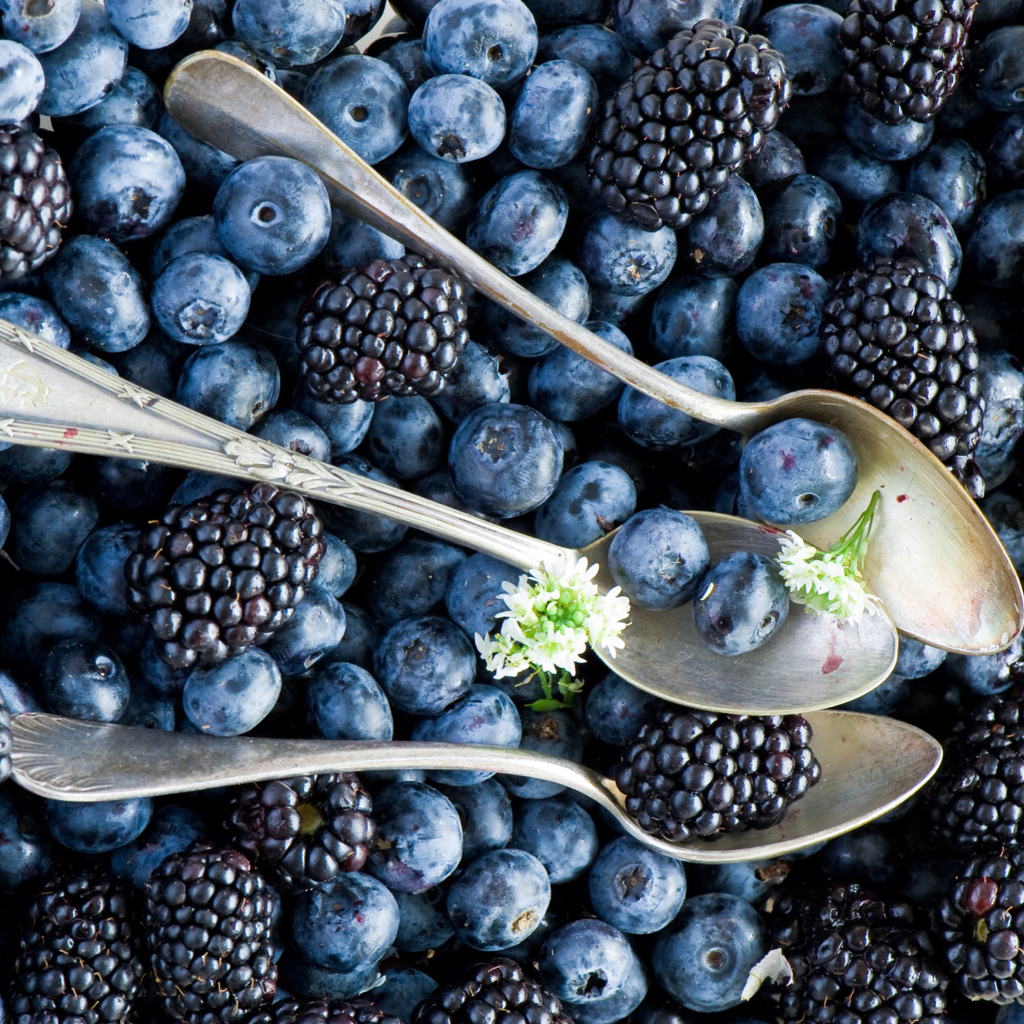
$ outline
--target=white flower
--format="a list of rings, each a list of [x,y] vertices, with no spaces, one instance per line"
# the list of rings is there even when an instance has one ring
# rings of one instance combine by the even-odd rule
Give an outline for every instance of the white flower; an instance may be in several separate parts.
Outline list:
[[[521,576],[516,587],[506,581],[502,598],[507,608],[496,616],[501,622],[500,631],[486,636],[476,635],[475,642],[488,670],[497,678],[517,676],[530,669],[550,675],[565,673],[574,677],[576,665],[582,663],[588,646],[603,647],[612,656],[625,645],[620,636],[629,613],[629,602],[617,586],[603,595],[593,580],[600,567],[589,565],[583,557],[574,563],[561,556],[528,575]]]

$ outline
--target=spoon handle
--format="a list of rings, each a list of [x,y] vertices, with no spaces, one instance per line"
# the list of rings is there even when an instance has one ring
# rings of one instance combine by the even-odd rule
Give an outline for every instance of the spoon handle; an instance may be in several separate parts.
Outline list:
[[[411,248],[452,268],[480,292],[634,388],[697,419],[743,432],[762,411],[761,407],[706,396],[675,381],[615,347],[552,308],[476,254],[409,201],[289,95],[253,68],[220,51],[202,51],[183,60],[172,72],[165,87],[164,100],[168,114],[191,134],[243,160],[274,153],[303,161],[321,176],[333,204]]]
[[[493,556],[523,569],[536,569],[545,559],[575,553],[251,436],[144,389],[7,322],[0,319],[0,441],[105,456],[120,456],[252,481],[267,481],[316,499],[379,514],[453,542]]]

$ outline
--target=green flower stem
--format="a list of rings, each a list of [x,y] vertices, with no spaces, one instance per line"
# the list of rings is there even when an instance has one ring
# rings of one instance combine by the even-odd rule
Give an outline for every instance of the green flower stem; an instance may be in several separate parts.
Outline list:
[[[868,506],[846,533],[829,548],[829,553],[842,559],[855,575],[859,573],[860,567],[867,556],[869,538],[873,525],[874,516],[881,498],[880,490],[875,489]]]

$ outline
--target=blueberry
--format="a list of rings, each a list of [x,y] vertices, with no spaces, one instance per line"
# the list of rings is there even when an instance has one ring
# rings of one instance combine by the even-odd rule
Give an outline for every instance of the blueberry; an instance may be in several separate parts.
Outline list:
[[[666,4],[660,0],[614,0],[612,7],[614,28],[624,45],[637,56],[645,56],[665,45],[666,41],[683,28],[689,28],[695,20],[708,17],[721,19],[730,24],[748,24],[751,17],[755,17],[760,5],[754,0],[712,0],[699,3],[682,3]]]
[[[940,207],[955,231],[959,232],[968,226],[982,205],[985,193],[986,166],[981,154],[963,139],[938,139],[912,162],[907,175],[907,191],[928,197]]]
[[[1018,189],[997,195],[982,209],[964,246],[964,264],[971,277],[991,288],[1002,290],[1017,288],[1024,269],[1024,190]]]
[[[693,887],[702,892],[725,893],[741,898],[755,907],[762,905],[775,886],[786,878],[790,870],[790,861],[755,860],[723,864],[696,865],[690,879]]]
[[[842,117],[842,127],[847,141],[870,156],[886,161],[902,161],[911,159],[927,149],[933,137],[935,125],[933,121],[923,122],[908,120],[898,125],[889,125],[874,117],[851,99],[846,105]]]
[[[1024,108],[1024,25],[1007,25],[995,29],[986,35],[972,51],[966,77],[979,99],[989,107],[999,111],[1014,111]]]
[[[203,344],[226,341],[239,331],[249,309],[250,289],[245,277],[234,264],[218,255],[201,252],[190,252],[173,259],[153,282],[152,305],[154,316],[167,335],[177,341],[188,344]]]
[[[106,127],[116,125],[134,126],[146,129],[156,129],[162,110],[162,102],[160,92],[152,81],[144,72],[129,66],[121,80],[100,103],[80,113],[64,119],[59,122],[61,128],[66,128],[71,135],[86,136]]]
[[[43,69],[39,60],[32,51],[20,43],[5,39],[0,41],[0,115],[0,120],[5,123],[19,122],[28,118],[39,103],[45,84]]]
[[[374,878],[360,872],[343,874],[321,887],[298,895],[294,899],[291,918],[291,942],[303,960],[315,967],[334,972],[350,971],[377,961],[394,941],[399,925],[399,910],[394,897],[387,888]]]
[[[306,588],[305,595],[290,618],[277,629],[264,648],[285,676],[300,674],[309,669],[340,642],[345,633],[345,616],[340,601],[314,584]]]
[[[727,356],[734,322],[734,311],[738,287],[731,277],[707,278],[685,274],[671,277],[659,290],[650,317],[650,342],[664,358],[697,355],[705,355],[721,361]]]
[[[68,467],[73,457],[71,452],[49,449],[10,445],[0,449],[0,480],[8,484],[31,484],[52,480],[60,476]]]
[[[1016,356],[1002,349],[984,349],[979,354],[978,373],[984,405],[980,439],[974,457],[982,471],[988,488],[998,487],[1010,474],[1015,464],[1013,454],[1017,443],[1024,432],[1024,367]]]
[[[475,342],[469,340],[444,389],[432,399],[433,404],[450,422],[458,424],[470,413],[481,406],[492,403],[508,403],[510,399],[509,370],[504,360],[493,355]]]
[[[604,846],[590,869],[589,890],[592,904],[599,917],[608,924],[628,934],[648,934],[659,931],[672,921],[681,907],[686,894],[687,880],[682,863],[652,850],[633,838],[622,836]]]
[[[0,698],[11,714],[30,713],[41,713],[43,709],[39,701],[34,687],[30,687],[11,677],[7,672],[0,670]]]
[[[127,708],[129,699],[129,679],[117,654],[104,644],[95,641],[63,640],[56,644],[47,655],[42,671],[42,693],[47,709],[53,713],[81,720],[112,723],[118,721]]]
[[[417,782],[400,782],[388,786],[374,800],[374,818],[377,824],[377,847],[371,851],[367,867],[370,872],[392,890],[409,893],[423,892],[439,884],[456,870],[462,855],[462,830],[457,812],[448,799],[428,785]]]
[[[241,735],[254,728],[272,709],[281,691],[281,673],[274,659],[261,650],[250,648],[238,656],[210,666],[200,665],[189,674],[182,696],[186,717],[202,732],[217,736]]]
[[[558,422],[575,422],[588,418],[614,402],[622,392],[623,382],[563,345],[557,347],[537,361],[531,369],[528,381],[530,400],[539,411]],[[591,320],[583,325],[594,334],[630,355],[634,352],[628,337],[617,327],[609,323]]]
[[[428,400],[416,395],[403,398],[393,398],[377,404],[364,444],[364,452],[376,467],[397,480],[408,480],[423,476],[440,466],[444,458],[445,433],[441,420]]]
[[[536,59],[541,63],[556,60],[570,61],[585,69],[590,75],[600,92],[616,87],[631,74],[632,58],[617,36],[602,24],[570,24],[547,33],[540,37]]]
[[[185,172],[187,183],[198,193],[212,198],[228,176],[240,163],[236,158],[194,137],[163,112],[157,123],[156,131],[174,148]]]
[[[651,956],[652,971],[666,991],[688,1009],[700,1012],[715,1012],[739,1005],[750,970],[768,951],[768,941],[764,925],[759,915],[746,901],[727,894],[710,894],[687,899],[673,922],[658,938]]]
[[[659,699],[637,688],[614,673],[608,673],[604,679],[588,688],[585,706],[586,722],[592,734],[601,742],[613,747],[622,747],[627,745],[637,733],[642,725],[660,709]]]
[[[592,215],[583,226],[579,248],[579,263],[595,290],[607,290],[626,295],[640,295],[653,290],[667,279],[676,261],[677,245],[675,233],[665,226],[654,232],[642,230],[633,223],[612,213],[606,212]]]
[[[829,516],[843,506],[854,490],[857,478],[857,456],[848,439],[838,430],[810,420],[795,418],[777,423],[753,437],[744,450],[740,462],[741,492],[758,516],[767,521],[784,525],[814,522]]]
[[[371,512],[327,506],[320,508],[319,513],[326,526],[359,553],[376,553],[388,550],[398,544],[408,531],[406,526],[394,520]],[[390,486],[398,486],[392,479],[358,455],[335,456],[333,462],[340,468]]]
[[[45,76],[46,84],[37,109],[40,114],[59,117],[76,114],[97,104],[117,85],[124,73],[127,63],[128,43],[112,28],[101,0],[81,0],[79,15],[72,31],[60,44],[54,42],[43,51],[30,46],[39,56]],[[65,1],[56,5],[55,14],[62,18],[71,14]],[[5,4],[4,21],[16,15]],[[34,6],[30,11],[26,4],[26,14],[33,19],[37,18]],[[40,19],[28,29],[31,33],[39,23]]]
[[[717,432],[719,428],[696,419],[628,386],[620,397],[618,408],[619,424],[631,440],[650,450],[659,451],[669,450],[709,438]],[[678,357],[655,364],[654,368],[672,379],[706,395],[731,401],[735,399],[735,387],[729,371],[716,359],[701,355]]]
[[[374,403],[359,400],[346,404],[319,402],[304,393],[293,405],[296,410],[310,418],[327,436],[330,443],[330,453],[331,459],[354,450],[362,441],[369,429],[374,410]]]
[[[342,641],[320,661],[321,668],[331,664],[339,664],[350,663],[368,671],[372,668],[373,654],[382,637],[383,632],[372,616],[361,607],[347,602],[341,602],[346,618],[346,630]]]
[[[559,999],[577,1005],[593,1002],[616,994],[624,988],[633,966],[633,953],[625,936],[616,928],[599,920],[585,918],[571,922],[549,935],[540,952],[539,971],[542,981]]]
[[[247,430],[277,403],[280,385],[279,369],[271,354],[261,345],[232,339],[224,343],[199,347],[186,361],[179,376],[175,398],[180,403],[237,429]]]
[[[38,485],[22,495],[13,508],[13,522],[8,544],[8,551],[22,570],[39,575],[59,575],[71,567],[81,546],[97,524],[99,511],[93,499],[76,491],[67,481],[59,480],[52,483]]]
[[[2,9],[2,24],[5,37],[20,43],[36,54],[41,54],[58,47],[72,34],[79,19],[81,10],[81,0],[55,0],[41,8],[30,0],[7,0]]]
[[[501,143],[506,131],[506,112],[500,96],[485,82],[459,74],[444,74],[426,80],[413,94],[408,106],[409,132],[426,153],[448,162],[463,163],[479,160],[495,151]]]
[[[58,311],[83,340],[102,352],[121,352],[133,347],[144,339],[150,328],[150,311],[144,297],[142,279],[118,248],[104,239],[83,234],[64,241],[54,259],[44,268],[44,277]]]
[[[17,292],[0,293],[0,318],[39,336],[63,349],[67,349],[71,342],[70,330],[65,322],[52,305],[41,298]]]
[[[591,864],[598,853],[599,845],[596,828],[590,815],[571,798],[559,796],[541,800],[527,801],[520,805],[515,816],[510,847],[533,854],[545,866],[552,884],[567,882],[581,875]]]
[[[404,197],[449,231],[461,234],[472,215],[476,199],[473,183],[466,171],[450,159],[436,157],[426,152],[413,142],[408,142],[398,152],[375,167]]]
[[[306,999],[345,1001],[353,999],[380,984],[382,977],[377,960],[358,965],[350,970],[337,971],[325,969],[314,965],[301,958],[301,954],[294,954],[290,948],[286,948],[280,962],[280,973],[288,988],[278,984],[277,993],[284,998],[289,994]]]
[[[518,277],[539,266],[557,245],[565,227],[568,214],[568,202],[565,193],[549,179],[536,171],[528,170],[512,174],[499,180],[478,202],[474,217],[466,229],[466,243],[476,252],[509,276]]]
[[[468,693],[476,671],[476,656],[470,641],[452,622],[439,617],[428,616],[420,618],[400,621],[386,632],[374,654],[374,675],[397,710],[419,715],[435,715]]]
[[[346,5],[340,0],[236,0],[232,10],[232,22],[238,38],[279,67],[314,64],[323,59],[340,44],[346,28]]]
[[[385,984],[374,991],[375,1004],[381,1012],[402,1020],[411,1020],[415,1008],[438,988],[437,982],[421,971],[409,967],[388,965]]]
[[[812,174],[801,174],[762,193],[764,224],[764,240],[759,253],[760,261],[783,261],[819,267],[832,259],[843,220],[842,202],[835,189],[825,180]]]
[[[646,609],[664,610],[678,606],[693,598],[709,563],[708,547],[702,532],[694,520],[682,513],[664,507],[644,510],[631,517],[617,532],[608,549],[607,565],[615,582],[630,599]]]
[[[292,409],[281,411],[274,411],[263,417],[252,433],[261,439],[314,459],[327,462],[330,454],[330,441],[322,429],[306,416]],[[317,581],[319,586],[325,586],[319,575]],[[354,576],[354,556],[352,556],[352,572]],[[351,583],[351,576],[345,586]],[[336,543],[342,543],[335,537]],[[335,592],[334,596],[341,596]]]
[[[188,26],[193,6],[192,0],[105,0],[105,8],[112,25],[128,42],[144,50],[156,50],[169,46],[183,34]]]
[[[579,323],[586,321],[590,308],[590,289],[583,272],[570,261],[554,253],[536,268],[520,278],[519,283],[563,315]],[[508,352],[524,358],[538,358],[559,349],[558,341],[548,333],[528,323],[495,302],[488,300],[485,307],[485,321],[490,338]]]
[[[974,694],[987,697],[1004,691],[1012,684],[1019,669],[1015,667],[1024,653],[1024,642],[1019,635],[1006,649],[995,654],[971,656],[954,654],[946,657],[945,671],[962,689]]]
[[[117,876],[131,882],[138,890],[143,891],[151,874],[167,856],[185,851],[192,842],[205,834],[205,828],[202,818],[195,811],[183,806],[170,804],[158,807],[154,812],[146,829],[138,839],[117,849],[111,856],[111,868]]]
[[[519,747],[522,731],[519,713],[511,699],[492,686],[471,686],[467,695],[434,717],[420,720],[413,727],[409,738],[418,741],[514,748]],[[426,773],[431,781],[451,786],[470,786],[490,778],[493,773],[479,770],[435,769]]]
[[[902,165],[884,161],[871,156],[843,141],[832,144],[814,153],[809,160],[809,168],[812,173],[830,184],[842,201],[848,219],[860,214],[866,204],[873,200],[876,196],[903,191],[904,177]],[[777,136],[777,131],[770,138]]]
[[[408,90],[398,73],[385,62],[360,54],[348,54],[333,60],[319,69],[310,80],[303,100],[305,107],[369,164],[375,164],[397,151],[405,139],[408,131],[406,111],[409,105]]]
[[[981,504],[982,511],[989,522],[1018,572],[1024,571],[1024,504],[1017,498],[1000,490],[988,492]],[[901,641],[900,653],[902,656],[905,641]]]
[[[507,610],[507,606],[502,598],[504,582],[516,585],[523,571],[488,555],[476,552],[462,562],[452,575],[445,597],[446,610],[451,619],[472,638],[477,634],[485,635],[496,628],[498,612]]]
[[[839,29],[843,17],[835,11],[816,4],[806,3],[791,3],[766,12],[757,23],[754,30],[772,40],[772,48],[783,54],[790,77],[794,95],[813,95],[837,88],[840,84],[841,68],[839,53]]]
[[[789,595],[775,562],[765,556],[748,552],[734,552],[715,564],[702,579],[694,599],[693,610],[696,629],[710,649],[720,654],[733,655],[745,653],[763,645],[781,626],[789,613]]]
[[[340,599],[347,591],[354,581],[357,574],[358,568],[355,554],[343,540],[327,532],[324,537],[326,547],[318,567],[317,585],[335,597]],[[316,458],[323,458],[317,454]]]
[[[754,271],[742,285],[736,299],[736,332],[744,347],[756,358],[769,365],[794,366],[806,362],[818,353],[818,333],[824,304],[830,294],[830,285],[810,266],[797,263],[773,263]]]
[[[376,567],[366,586],[366,601],[369,610],[386,629],[402,619],[436,613],[443,609],[445,596],[453,576],[467,556],[463,550],[432,538],[414,535],[390,551]]]
[[[331,212],[332,220],[327,242],[318,259],[318,263],[329,273],[338,276],[349,268],[358,267],[377,259],[400,259],[405,253],[405,247],[399,242],[385,235],[381,231],[350,216],[333,206]],[[294,325],[290,323],[291,333],[294,333]]]
[[[548,499],[554,490],[562,469],[563,449],[550,421],[529,406],[496,403],[479,407],[463,419],[452,438],[449,453],[449,468],[456,494],[470,507],[499,518],[510,518],[532,510]]]
[[[449,940],[454,933],[444,909],[445,894],[441,888],[436,887],[421,893],[412,894],[399,891],[394,893],[399,909],[399,926],[395,941],[395,948],[400,952],[423,952],[436,949]]]
[[[36,884],[51,869],[53,844],[37,803],[29,800],[27,794],[13,786],[6,786],[0,793],[0,887],[7,895]]]
[[[522,850],[502,849],[485,853],[468,864],[453,882],[448,893],[447,912],[457,937],[471,948],[487,951],[503,950],[525,939],[540,925],[551,897],[550,881],[543,864],[531,854]]]
[[[142,797],[117,800],[82,803],[45,799],[45,821],[54,839],[67,848],[79,854],[98,854],[111,851],[134,841],[146,829],[152,813],[153,805],[151,798]]]
[[[868,825],[829,841],[818,856],[818,861],[830,877],[840,880],[857,880],[861,883],[876,887],[891,885],[895,880],[899,868],[900,852],[882,828],[877,825]]]
[[[400,75],[411,96],[415,90],[433,75],[426,62],[421,38],[402,34],[395,36],[382,36],[367,48],[366,52],[388,64]]]
[[[631,953],[629,960],[629,969],[625,982],[620,990],[608,996],[592,1001],[581,1003],[568,1003],[569,1007],[577,1024],[613,1024],[626,1018],[641,1004],[648,992],[647,978],[643,966],[635,953]]]
[[[580,761],[583,751],[583,742],[578,728],[570,715],[563,711],[538,712],[523,708],[520,713],[522,728],[521,749],[534,751],[576,762]],[[499,780],[509,793],[522,799],[542,799],[557,795],[564,791],[564,787],[556,783],[543,780],[510,775],[499,775]]]
[[[681,263],[689,272],[709,277],[733,277],[748,269],[753,263],[765,234],[764,216],[756,195],[750,185],[736,175],[731,175],[723,188],[711,198],[705,210],[693,218],[680,239],[679,254]]]
[[[468,863],[484,853],[505,847],[511,836],[513,824],[512,804],[507,792],[494,777],[469,786],[452,786],[438,784],[436,788],[450,800],[459,815],[463,831],[463,861]]]
[[[331,225],[330,205],[325,187],[316,174],[305,165],[286,157],[264,156],[247,161],[229,174],[217,191],[213,210],[221,240],[240,267],[269,275],[287,274],[309,263],[325,245]]]
[[[124,584],[124,565],[130,553],[135,552],[138,533],[137,528],[126,523],[98,529],[91,533],[79,549],[75,561],[75,578],[77,587],[82,597],[101,612],[116,616],[126,616],[129,612]]]
[[[123,725],[171,732],[176,728],[176,703],[162,698],[147,687],[136,685],[130,691],[127,708],[118,720],[118,724]],[[118,652],[126,657],[135,655],[139,649],[140,645],[138,633],[146,629],[145,625],[141,623],[141,629],[121,634]]]
[[[611,532],[632,516],[636,507],[636,490],[630,477],[622,468],[608,463],[598,461],[583,463],[567,471],[561,478],[552,496],[536,511],[535,532],[538,538],[570,548],[582,548]]]
[[[977,184],[983,187],[979,190],[974,212],[979,210],[985,195],[985,185],[990,189],[996,188],[1000,191],[1019,188],[1024,184],[1024,111],[1004,115],[983,150],[981,174]],[[966,178],[954,177],[953,182],[973,180],[970,173],[971,163],[964,164]],[[956,143],[968,144],[962,140],[949,140]],[[953,220],[953,214],[947,211],[947,215]]]
[[[518,0],[439,0],[427,16],[423,32],[424,54],[428,63],[437,74],[463,74],[481,80],[501,93],[525,77],[534,61],[537,49],[538,37],[535,19],[527,6]]]
[[[341,662],[333,662],[317,668],[306,689],[304,701],[306,725],[311,735],[329,739],[389,741],[393,735],[393,722],[391,710],[383,691],[368,671],[354,664]]]
[[[511,116],[509,126],[509,149],[519,161],[529,167],[544,169],[561,166],[574,158],[583,146],[597,111],[597,88],[592,77],[583,67],[568,60],[555,60],[540,64],[525,81]]]
[[[757,154],[749,158],[739,171],[744,179],[757,191],[761,190],[807,171],[807,165],[803,154],[795,142],[787,135],[777,129],[767,135],[763,146]]]
[[[147,636],[139,652],[139,667],[146,685],[154,695],[162,699],[179,701],[190,673],[189,669],[176,669],[166,664],[157,652],[157,641],[151,632]]]

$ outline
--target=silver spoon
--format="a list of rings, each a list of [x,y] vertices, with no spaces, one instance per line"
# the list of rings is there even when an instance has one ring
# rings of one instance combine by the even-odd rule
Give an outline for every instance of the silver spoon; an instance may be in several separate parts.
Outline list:
[[[834,392],[805,390],[765,403],[735,403],[705,396],[680,384],[612,346],[542,302],[469,249],[404,198],[288,94],[242,62],[218,51],[203,51],[182,60],[167,79],[164,97],[167,113],[192,134],[242,160],[277,153],[303,161],[320,174],[335,205],[456,271],[479,291],[638,390],[696,418],[749,436],[784,418],[807,417],[842,429],[858,452],[858,488],[840,512],[801,529],[807,540],[823,549],[844,533],[880,488],[883,498],[863,575],[870,590],[882,600],[900,632],[925,643],[958,653],[990,653],[1007,647],[1024,625],[1024,595],[1010,560],[976,505],[936,458],[908,432],[868,404]]]
[[[773,827],[684,844],[670,842],[644,833],[624,808],[624,798],[612,779],[568,760],[526,750],[438,743],[264,739],[245,736],[223,738],[86,722],[43,714],[13,715],[13,777],[22,787],[42,797],[81,802],[163,795],[307,774],[388,769],[473,769],[530,777],[561,784],[596,801],[632,836],[659,852],[683,861],[722,863],[777,857],[847,832],[891,810],[916,792],[937,770],[943,754],[938,742],[922,730],[894,719],[840,711],[807,714],[813,730],[813,748],[822,766],[821,780]]]
[[[377,513],[528,570],[538,569],[544,561],[562,555],[602,565],[597,582],[605,591],[615,584],[603,567],[613,532],[579,552],[561,548],[255,438],[145,390],[0,319],[0,441],[138,459],[254,481],[267,480],[320,500]],[[781,714],[836,705],[865,694],[885,678],[894,666],[898,647],[896,632],[885,613],[864,617],[858,625],[793,611],[776,634],[760,649],[732,658],[712,652],[695,632],[690,604],[673,610],[654,612],[635,607],[623,638],[627,645],[613,661],[601,648],[597,652],[614,671],[641,688],[666,699],[698,708],[736,713]],[[736,517],[694,512],[715,559],[738,549],[773,556],[778,552],[777,531]]]

